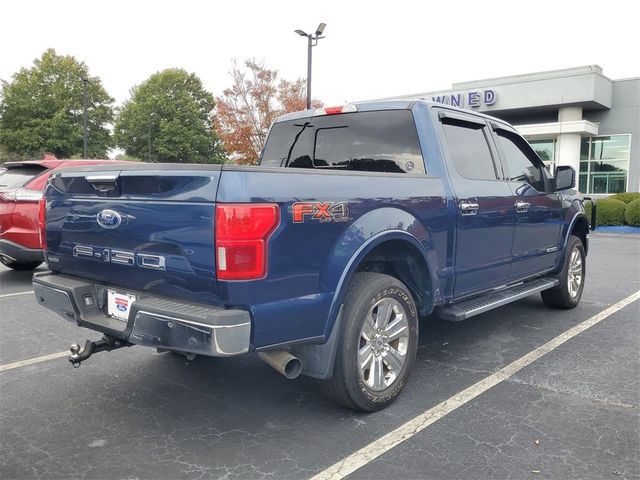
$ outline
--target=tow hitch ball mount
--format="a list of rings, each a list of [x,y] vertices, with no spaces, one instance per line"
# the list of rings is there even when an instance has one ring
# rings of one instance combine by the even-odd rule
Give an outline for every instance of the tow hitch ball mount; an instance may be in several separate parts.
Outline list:
[[[68,359],[75,368],[79,367],[82,361],[85,361],[95,353],[106,351],[110,351],[121,348],[131,346],[132,344],[116,338],[105,335],[101,340],[97,341],[86,340],[84,348],[80,351],[80,345],[76,344],[71,344],[70,349],[71,354]]]

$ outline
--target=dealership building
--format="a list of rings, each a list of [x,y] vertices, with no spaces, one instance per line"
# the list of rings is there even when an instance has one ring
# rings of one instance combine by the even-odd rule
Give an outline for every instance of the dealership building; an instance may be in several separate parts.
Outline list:
[[[458,83],[453,84],[450,90],[413,94],[393,98],[411,99],[418,98],[479,111],[508,121],[529,141],[547,165],[570,165],[579,173],[578,186],[582,193],[596,196],[622,192],[640,192],[640,78],[613,80],[603,75],[602,68],[596,65],[582,67]]]

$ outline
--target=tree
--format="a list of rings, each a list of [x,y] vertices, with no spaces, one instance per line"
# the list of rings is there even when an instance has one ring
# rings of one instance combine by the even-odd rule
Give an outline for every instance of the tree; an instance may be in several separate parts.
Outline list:
[[[306,83],[304,79],[298,79],[294,81],[278,80],[278,70],[268,70],[262,62],[251,59],[244,62],[246,69],[241,69],[235,60],[232,64],[231,75],[233,83],[231,87],[224,90],[222,96],[216,99],[215,129],[230,157],[240,164],[253,164],[257,162],[271,123],[279,116],[285,113],[306,109]],[[322,106],[321,102],[313,100],[313,108]]]
[[[214,96],[204,89],[201,80],[194,74],[181,69],[168,69],[154,74],[144,82],[132,89],[130,99],[124,104],[115,126],[115,138],[117,145],[126,150],[126,155],[146,160],[160,162],[219,163],[224,161],[224,154],[212,126],[212,114],[214,106]]]
[[[44,153],[52,153],[59,158],[79,157],[83,155],[83,78],[87,80],[88,114],[88,152],[90,157],[104,157],[111,144],[109,125],[113,122],[113,99],[107,93],[98,77],[90,77],[87,65],[71,56],[57,55],[54,49],[47,49],[31,68],[23,68],[14,74],[10,82],[2,81],[2,98],[0,102],[0,144],[8,154],[19,157],[41,158]]]

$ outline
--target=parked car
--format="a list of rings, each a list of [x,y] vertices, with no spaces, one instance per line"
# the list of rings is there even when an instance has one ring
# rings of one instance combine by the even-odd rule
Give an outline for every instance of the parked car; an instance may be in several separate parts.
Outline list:
[[[137,344],[189,355],[230,356],[253,352],[290,379],[301,373],[319,379],[323,392],[343,406],[364,411],[378,410],[394,400],[406,384],[416,355],[419,318],[434,313],[456,322],[539,292],[547,306],[566,309],[577,305],[583,292],[589,227],[571,167],[559,166],[552,177],[527,142],[506,122],[481,114],[423,101],[395,101],[351,105],[298,112],[280,117],[272,126],[258,167],[227,165],[136,165],[87,167],[55,173],[46,192],[46,231],[48,271],[33,276],[36,301],[77,325],[105,333],[101,341],[72,346],[70,360],[75,365],[97,352]]]
[[[38,203],[42,196],[42,192],[51,172],[56,169],[71,165],[96,165],[114,162],[109,160],[41,160],[37,161],[9,162],[2,165],[0,169],[0,262],[5,265],[15,270],[32,270],[36,268],[44,261],[38,225]]]

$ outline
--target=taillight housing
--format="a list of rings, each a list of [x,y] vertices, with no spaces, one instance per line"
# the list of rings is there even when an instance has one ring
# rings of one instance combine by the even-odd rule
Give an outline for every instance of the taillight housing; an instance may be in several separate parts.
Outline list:
[[[18,202],[39,202],[42,197],[42,190],[37,190],[25,188],[18,188],[20,189],[9,190],[0,192],[0,199],[7,201]]]
[[[277,204],[266,203],[238,204],[225,203],[216,205],[215,234],[217,278],[223,280],[246,280],[259,279],[265,277],[267,273],[267,255],[268,239],[278,226],[280,221],[279,208]]]
[[[335,106],[331,106],[319,108],[314,111],[313,115],[316,116],[332,115],[346,113],[352,113],[358,111],[357,106],[353,104],[345,104],[347,105]]]
[[[41,197],[38,202],[38,228],[40,243],[43,250],[46,250],[47,246],[46,241],[45,229],[46,221],[46,201],[44,197]]]

